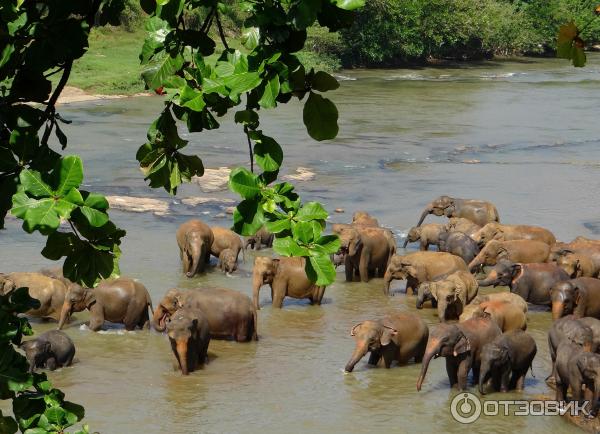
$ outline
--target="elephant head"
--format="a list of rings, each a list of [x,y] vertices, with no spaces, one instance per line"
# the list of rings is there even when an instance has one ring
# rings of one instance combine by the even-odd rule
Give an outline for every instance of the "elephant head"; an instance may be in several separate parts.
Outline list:
[[[384,294],[389,295],[389,289],[392,280],[403,280],[409,277],[414,277],[423,274],[422,266],[415,264],[408,258],[401,256],[393,256],[391,259],[384,275]]]
[[[223,271],[229,273],[235,271],[237,268],[237,258],[234,251],[231,249],[225,249],[220,252],[219,258],[219,265]]]
[[[170,319],[166,325],[167,333],[171,344],[172,350],[178,362],[183,375],[188,375],[190,371],[194,369],[198,359],[198,354],[195,354],[194,341],[198,341],[199,337],[199,321],[195,314],[184,308],[178,310]]]
[[[573,281],[562,281],[554,284],[550,291],[552,308],[552,319],[556,320],[566,315],[573,313],[579,299],[579,290]]]
[[[455,200],[448,196],[441,196],[434,200],[425,207],[419,220],[416,226],[420,226],[428,214],[433,214],[437,216],[441,216],[452,217],[455,212]]]
[[[460,355],[471,351],[471,342],[458,325],[443,323],[436,327],[430,335],[422,363],[422,368],[417,381],[417,391],[420,391],[427,372],[428,367],[432,358],[443,357],[456,357]]]
[[[581,255],[574,253],[569,253],[565,252],[559,256],[556,260],[556,264],[564,270],[571,278],[575,278],[580,277],[584,275],[584,268],[586,268],[587,263],[586,258]]]
[[[280,260],[275,258],[265,257],[256,257],[254,261],[253,276],[253,303],[256,309],[260,309],[259,304],[259,291],[261,286],[272,283],[274,278],[278,271]]]
[[[183,294],[178,288],[170,288],[161,300],[154,311],[152,322],[152,325],[154,329],[160,332],[164,331],[166,329],[166,325],[171,316],[179,309],[183,306]]]
[[[35,339],[22,342],[19,347],[25,352],[25,355],[29,364],[29,372],[33,373],[36,367],[43,366],[46,361],[51,350],[51,343],[45,340]]]
[[[435,290],[436,285],[435,282],[424,282],[418,285],[417,291],[417,295],[416,308],[421,310],[423,307],[423,303],[426,301],[435,299],[433,293]]]
[[[4,294],[5,295],[17,288],[16,285],[14,281],[9,278],[7,274],[0,273],[0,294]]]
[[[192,260],[190,268],[186,273],[186,277],[192,277],[194,276],[202,258],[205,258],[209,251],[211,246],[206,244],[203,232],[199,231],[190,231],[185,234],[184,254]]]
[[[65,295],[63,306],[62,308],[58,325],[58,329],[61,330],[68,319],[73,312],[80,312],[88,308],[96,302],[94,290],[90,288],[85,288],[78,285],[71,285],[68,289]]]
[[[481,248],[491,241],[496,240],[500,241],[504,240],[504,235],[502,226],[496,222],[492,222],[487,224],[476,232],[472,237],[473,239],[479,246]]]
[[[444,322],[447,315],[448,309],[452,306],[457,308],[456,312],[457,318],[462,311],[462,307],[466,306],[466,287],[461,282],[460,284],[452,280],[443,280],[435,283],[436,289],[432,293],[437,302],[438,316],[440,322]],[[460,307],[455,305],[460,304]]]
[[[414,242],[419,241],[421,237],[422,230],[421,226],[411,227],[405,239],[403,246],[403,248],[407,248],[406,247],[409,242]]]
[[[368,212],[364,211],[356,211],[353,215],[352,223],[355,224],[367,226],[372,226],[376,227],[380,225],[377,219],[371,216]]]
[[[493,241],[488,242],[485,246],[474,259],[470,262],[468,266],[469,270],[473,271],[477,267],[481,265],[495,265],[498,261],[503,260],[510,260],[509,253],[504,246],[502,242],[495,240],[491,240]]]
[[[489,272],[485,279],[478,281],[479,286],[509,286],[512,282],[515,276],[518,276],[522,270],[522,264],[516,263],[506,260],[500,260]]]
[[[577,357],[576,362],[577,367],[587,387],[593,387],[593,396],[591,400],[591,405],[590,416],[595,417],[598,412],[598,401],[600,397],[600,354],[589,352],[583,352]]]
[[[347,254],[353,257],[358,254],[359,250],[362,246],[362,241],[360,232],[354,228],[347,228],[342,230],[339,236],[341,244],[340,251],[343,254]]]
[[[509,368],[510,360],[509,350],[507,346],[499,344],[495,342],[491,342],[486,344],[482,347],[479,383],[479,388],[480,394],[485,395],[485,385],[491,377],[493,373],[502,372]]]
[[[352,372],[356,364],[365,356],[367,352],[378,352],[381,348],[388,345],[392,342],[392,338],[397,335],[397,330],[381,321],[373,321],[369,320],[358,324],[353,327],[350,334],[354,337],[356,344],[354,352],[345,367],[345,372]]]

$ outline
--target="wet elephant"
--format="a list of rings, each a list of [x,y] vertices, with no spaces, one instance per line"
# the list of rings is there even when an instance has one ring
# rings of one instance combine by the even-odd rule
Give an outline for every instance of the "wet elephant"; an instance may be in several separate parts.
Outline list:
[[[502,292],[493,293],[485,294],[480,294],[475,297],[468,306],[474,305],[478,305],[484,302],[491,301],[502,301],[508,302],[518,307],[525,315],[528,311],[528,304],[520,295],[512,293],[513,292],[504,291]]]
[[[240,237],[236,233],[229,229],[216,226],[212,226],[211,230],[213,234],[213,241],[210,250],[210,254],[221,260],[221,253],[226,250],[231,251],[234,256],[236,265],[239,257],[239,253],[242,252],[242,257],[245,262],[245,256],[243,243]],[[230,264],[228,268],[232,268]],[[237,265],[233,267],[237,269]],[[231,253],[227,254],[231,256]]]
[[[220,252],[219,257],[218,266],[223,272],[228,273],[234,272],[237,268],[237,255],[233,250],[229,249],[225,249]]]
[[[63,282],[59,280],[40,273],[32,272],[15,272],[7,274],[0,274],[0,292],[5,294],[15,289],[23,287],[27,287],[31,298],[38,300],[40,304],[39,307],[30,310],[26,312],[27,316],[42,318],[51,318],[58,321],[60,317],[61,310],[64,303],[67,288]]]
[[[486,245],[480,252],[469,264],[469,270],[474,271],[479,265],[494,265],[501,260],[507,260],[516,263],[543,263],[547,261],[550,251],[550,247],[545,242],[529,240],[499,241],[493,240],[486,244]]]
[[[93,331],[100,330],[105,321],[123,324],[127,330],[133,330],[137,327],[144,328],[149,324],[149,317],[148,308],[152,309],[152,303],[148,291],[144,285],[134,279],[122,277],[116,279],[104,280],[95,288],[72,287],[67,292],[61,312],[58,329],[62,329],[67,320],[73,312],[78,312],[88,309],[90,314],[89,328]]]
[[[600,270],[600,264],[596,264],[591,257],[583,253],[572,253],[563,251],[561,255],[556,258],[556,264],[565,270],[569,276],[573,278],[584,277],[598,277]]]
[[[366,282],[370,280],[370,271],[381,278],[384,274],[390,259],[395,254],[396,248],[396,242],[392,233],[388,230],[383,228],[365,227],[350,227],[341,229],[339,236],[341,243],[340,253],[345,254],[345,267],[346,281],[353,281],[357,269],[361,281]]]
[[[518,330],[527,330],[527,316],[520,305],[506,300],[500,300],[496,299],[482,302],[478,304],[471,304],[466,307],[460,317],[458,322],[463,322],[471,318],[481,316],[489,316],[499,327],[503,333]]]
[[[19,347],[24,351],[29,365],[29,372],[32,373],[37,368],[44,368],[52,371],[58,368],[71,365],[75,354],[75,347],[73,341],[63,332],[56,330],[50,330],[40,335],[36,338],[22,342]]]
[[[436,302],[439,321],[443,322],[447,320],[458,319],[462,312],[464,307],[477,295],[478,287],[476,279],[467,271],[460,270],[453,273],[439,280],[431,282],[425,282],[418,286],[417,309],[422,308],[423,301],[429,293]]]
[[[152,325],[156,330],[161,332],[165,330],[167,322],[178,309],[185,307],[202,310],[208,322],[211,339],[233,339],[239,342],[245,342],[258,339],[257,322],[257,313],[249,297],[237,291],[224,288],[201,288],[190,290],[183,290],[172,287],[165,295],[155,309],[152,321]]]
[[[476,242],[467,235],[460,232],[450,232],[444,231],[439,234],[438,242],[439,250],[443,252],[447,252],[460,257],[468,264],[479,254],[480,250]]]
[[[367,227],[380,227],[379,221],[375,217],[371,216],[368,212],[364,211],[357,211],[353,214],[352,225],[359,225]]]
[[[503,241],[521,240],[522,239],[542,241],[552,247],[556,242],[556,238],[552,232],[544,228],[538,226],[520,225],[505,225],[495,222],[487,224],[474,234],[472,238],[482,247],[492,240]]]
[[[206,224],[199,220],[190,220],[180,225],[176,233],[176,237],[180,252],[180,256],[183,266],[183,271],[187,277],[192,277],[198,273],[203,272],[210,259],[210,253],[214,238],[211,228]]]
[[[448,275],[456,271],[467,270],[465,262],[460,258],[454,255],[443,252],[434,252],[427,251],[423,252],[416,252],[401,256],[395,254],[391,259],[384,276],[384,294],[389,295],[390,285],[392,280],[407,280],[406,289],[408,295],[417,289],[420,283],[434,280],[443,275]]]
[[[175,312],[171,317],[166,326],[167,333],[171,346],[174,357],[174,364],[185,376],[196,370],[198,366],[205,363],[207,356],[207,351],[210,340],[210,334],[208,321],[201,310],[188,307],[182,307]]]
[[[448,196],[441,196],[427,204],[416,226],[420,226],[428,214],[432,214],[439,216],[466,218],[481,227],[490,222],[499,222],[499,216],[496,207],[490,202],[478,200],[453,198]]]
[[[533,264],[528,264],[514,263],[502,260],[496,264],[488,274],[485,279],[479,281],[479,286],[508,286],[511,292],[520,296],[525,300],[533,304],[548,305],[551,303],[550,290],[558,282],[570,279],[567,273],[555,264],[551,263]]]
[[[552,315],[554,321],[566,315],[573,314],[575,318],[592,317],[600,319],[600,280],[594,278],[584,277],[558,282],[552,286],[551,293]]]
[[[443,224],[424,224],[424,225],[412,227],[409,231],[403,245],[405,249],[408,243],[419,242],[421,251],[427,251],[430,245],[434,245],[438,246],[439,238],[440,234],[445,231],[446,226]]]
[[[269,284],[271,288],[272,298],[272,305],[281,309],[285,296],[300,299],[308,299],[314,304],[320,304],[324,295],[325,287],[316,285],[307,277],[305,269],[305,258],[295,257],[283,257],[279,258],[261,257],[256,257],[254,262],[253,275],[253,304],[256,310],[260,310],[259,303],[259,292],[262,285]]]
[[[273,243],[274,238],[274,234],[271,233],[263,226],[253,235],[245,238],[244,248],[246,249],[249,247],[255,250],[261,250],[262,247],[271,248]]]
[[[417,363],[421,362],[428,341],[429,331],[426,323],[416,314],[400,312],[386,316],[383,320],[367,320],[355,325],[352,329],[350,334],[354,337],[356,344],[355,350],[345,367],[345,372],[352,372],[356,364],[369,352],[371,353],[368,361],[369,365],[381,365],[389,368],[394,360],[401,364],[405,364],[412,359]]]
[[[449,219],[447,224],[445,225],[448,232],[461,232],[471,237],[482,228],[480,226],[474,223],[470,220],[463,218],[456,218],[454,217]]]
[[[481,362],[479,380],[479,390],[482,395],[486,393],[486,386],[491,386],[493,390],[504,392],[515,389],[519,391],[523,390],[526,375],[531,366],[537,352],[537,347],[534,339],[530,335],[520,330],[503,333],[493,341],[484,345],[481,352]]]
[[[496,323],[487,318],[473,318],[462,323],[455,324],[443,323],[435,327],[431,332],[424,357],[421,372],[417,381],[417,391],[421,390],[431,359],[443,356],[446,360],[446,369],[451,387],[457,385],[459,390],[465,390],[467,386],[467,379],[469,372],[473,370],[473,379],[475,383],[479,383],[479,373],[482,347],[502,334]]]

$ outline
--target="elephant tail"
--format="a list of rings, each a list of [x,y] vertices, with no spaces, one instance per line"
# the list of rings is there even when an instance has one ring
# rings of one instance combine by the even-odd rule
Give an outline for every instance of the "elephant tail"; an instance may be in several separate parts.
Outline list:
[[[147,307],[149,307],[151,314],[152,317],[154,315],[154,311],[152,301],[149,294],[147,292]]]
[[[253,310],[253,329],[252,340],[257,341],[259,340],[258,335],[257,325],[258,325],[257,315],[257,311],[254,307]]]
[[[533,363],[531,362],[529,367],[530,369],[531,374],[534,379],[536,378],[533,372]]]

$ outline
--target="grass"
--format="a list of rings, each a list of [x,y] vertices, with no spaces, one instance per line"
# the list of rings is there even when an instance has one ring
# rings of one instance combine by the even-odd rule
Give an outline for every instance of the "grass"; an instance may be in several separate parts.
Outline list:
[[[144,91],[144,83],[140,76],[143,67],[140,65],[138,56],[146,35],[141,24],[130,31],[123,29],[111,27],[93,29],[90,35],[88,52],[80,59],[75,62],[68,84],[93,94],[102,94],[106,95],[117,94],[130,95]],[[310,29],[305,50],[297,53],[300,59],[309,69],[313,67],[317,70],[333,71],[340,68],[339,58],[334,54],[338,36],[319,29]],[[237,49],[236,40],[232,39],[232,46]]]

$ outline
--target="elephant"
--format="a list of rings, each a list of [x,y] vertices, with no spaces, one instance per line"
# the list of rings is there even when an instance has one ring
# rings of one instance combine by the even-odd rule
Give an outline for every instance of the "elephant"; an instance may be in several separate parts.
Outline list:
[[[201,288],[190,290],[183,290],[171,287],[167,292],[156,308],[152,320],[152,326],[161,333],[165,330],[167,321],[181,308],[185,307],[201,310],[208,322],[211,339],[231,339],[241,342],[245,342],[258,339],[257,322],[257,313],[249,297],[237,291],[224,288]]]
[[[196,274],[204,271],[206,265],[210,260],[210,253],[214,238],[211,228],[206,224],[199,220],[190,220],[180,225],[176,233],[176,237],[180,252],[180,256],[183,266],[183,271],[187,277],[192,277]]]
[[[477,294],[478,286],[476,279],[467,271],[459,270],[439,280],[431,282],[423,282],[418,288],[417,309],[421,309],[424,299],[430,296],[436,301],[439,321],[442,322],[452,319],[458,319],[464,308]]]
[[[487,318],[473,318],[462,323],[455,324],[443,323],[439,325],[431,332],[423,359],[422,369],[417,381],[417,391],[420,391],[431,359],[441,356],[446,357],[446,369],[451,387],[457,385],[459,390],[465,390],[467,386],[467,379],[469,372],[473,369],[473,381],[477,384],[479,380],[481,350],[484,345],[491,342],[501,334],[501,330],[494,322]]]
[[[562,256],[577,254],[576,258],[587,258],[592,263],[590,266],[589,262],[584,260],[580,267],[589,267],[584,271],[593,270],[600,270],[600,245],[589,241],[585,239],[578,238],[568,243],[564,243],[558,242],[551,247],[551,251],[549,257],[549,262],[558,262]],[[586,276],[590,278],[594,276]]]
[[[504,392],[514,389],[522,392],[527,371],[531,369],[533,360],[537,352],[537,347],[534,339],[522,330],[506,332],[499,336],[491,342],[484,345],[481,351],[481,361],[479,381],[479,391],[483,396],[486,392],[486,386],[491,385],[494,390]]]
[[[250,247],[255,250],[261,250],[263,246],[267,248],[271,248],[273,244],[274,234],[271,233],[263,226],[253,235],[245,238],[244,249]]]
[[[352,225],[358,225],[366,227],[380,227],[378,220],[365,211],[358,211],[353,214]]]
[[[586,277],[598,277],[600,273],[600,264],[596,265],[592,259],[592,258],[585,254],[581,253],[570,253],[565,252],[556,258],[556,264],[565,270],[571,278]]]
[[[447,224],[445,225],[448,232],[461,232],[471,237],[482,228],[480,226],[474,223],[470,220],[463,218],[459,218],[453,217],[449,219]]]
[[[381,320],[367,320],[355,325],[350,331],[356,342],[355,350],[345,367],[345,372],[352,372],[356,364],[370,351],[370,354],[368,365],[382,365],[389,369],[393,361],[397,361],[400,365],[408,363],[409,360],[414,359],[415,363],[420,363],[424,354],[429,334],[429,330],[425,321],[415,314],[404,312],[392,313]]]
[[[416,289],[421,282],[432,281],[443,275],[448,275],[456,271],[462,270],[467,271],[466,263],[460,258],[447,252],[434,252],[426,251],[410,253],[402,256],[396,255],[392,256],[384,276],[384,294],[389,295],[390,284],[392,280],[407,280],[406,289],[407,294],[411,294]]]
[[[191,307],[182,307],[174,313],[166,325],[167,334],[170,342],[174,357],[174,366],[182,371],[182,375],[187,375],[195,370],[206,361],[208,348],[210,340],[209,324],[202,311]]]
[[[566,315],[573,314],[575,318],[592,317],[600,319],[600,280],[594,278],[584,277],[558,282],[551,288],[552,316],[554,321]]]
[[[420,251],[427,251],[430,245],[438,245],[438,242],[440,234],[445,231],[445,225],[441,224],[424,224],[424,225],[412,227],[409,231],[402,247],[405,248],[409,242],[420,242]]]
[[[126,330],[131,331],[137,327],[144,328],[149,324],[148,307],[152,312],[152,303],[149,293],[145,286],[136,280],[124,277],[101,281],[97,288],[70,288],[66,294],[61,312],[58,329],[62,329],[66,321],[73,312],[78,312],[88,309],[90,314],[89,328],[93,331],[100,330],[105,321],[124,324]]]
[[[260,287],[265,284],[269,284],[271,288],[272,298],[272,305],[278,308],[282,307],[283,301],[286,296],[299,299],[307,298],[314,304],[320,305],[325,291],[325,287],[316,285],[307,277],[305,269],[305,258],[295,257],[283,257],[279,258],[261,257],[256,257],[254,261],[253,276],[253,305],[256,310],[260,310],[259,301],[259,295]]]
[[[585,385],[586,405],[588,412],[587,418],[595,418],[597,415],[600,396],[600,355],[595,353],[587,352],[581,346],[565,340],[561,342],[557,350],[557,354],[555,367],[556,383],[556,399],[559,403],[567,401],[567,392],[570,387],[573,401],[583,404],[582,393],[582,386]]]
[[[468,268],[472,271],[481,265],[495,265],[498,261],[503,259],[508,260],[514,263],[543,263],[547,261],[550,251],[550,246],[544,242],[531,240],[497,241],[493,240],[486,244],[477,256],[469,263]]]
[[[527,330],[527,315],[519,305],[505,300],[490,300],[475,304],[471,304],[466,307],[460,317],[458,322],[463,322],[473,317],[482,316],[488,316],[499,326],[503,333],[518,330]]]
[[[371,271],[377,276],[383,276],[390,259],[396,253],[396,242],[392,233],[388,230],[383,228],[365,227],[351,227],[342,229],[339,235],[341,243],[340,253],[345,254],[345,269],[346,281],[354,281],[355,270],[358,270],[361,281],[365,282],[369,281]]]
[[[51,371],[64,366],[71,366],[75,353],[75,346],[72,340],[63,332],[56,330],[50,330],[40,335],[35,339],[24,341],[19,346],[25,353],[29,366],[29,372],[33,373],[36,368],[45,368]]]
[[[439,234],[438,245],[440,251],[450,253],[460,257],[468,264],[479,254],[480,250],[476,242],[467,235],[461,232],[450,232],[444,231]]]
[[[22,287],[27,287],[31,298],[39,301],[40,305],[26,312],[27,316],[42,318],[51,318],[58,321],[60,317],[61,310],[64,303],[67,288],[63,282],[57,279],[35,272],[16,272],[7,274],[0,274],[0,294],[6,294],[15,289]]]
[[[453,198],[448,196],[440,196],[428,204],[422,213],[417,226],[420,226],[428,214],[433,214],[437,216],[456,217],[465,218],[480,226],[484,225],[491,222],[499,222],[499,215],[495,206],[490,202],[478,200]]]
[[[555,264],[550,263],[532,264],[513,263],[505,260],[501,260],[494,266],[485,279],[479,281],[479,286],[508,286],[511,292],[517,294],[529,303],[543,305],[551,305],[550,289],[558,282],[570,279],[566,272]]]
[[[56,267],[58,268],[46,269],[40,269],[39,273],[44,275],[58,280],[62,282],[68,290],[72,286],[79,286],[78,284],[72,281],[64,276],[62,267]]]
[[[219,267],[223,272],[228,273],[234,272],[237,268],[237,255],[233,250],[229,249],[225,249],[220,252],[219,257],[219,264],[218,262]]]
[[[240,238],[237,234],[229,229],[223,228],[224,227],[212,226],[211,230],[213,234],[213,241],[210,250],[210,254],[220,259],[221,253],[225,250],[233,251],[235,264],[237,263],[240,251],[241,251],[243,260],[245,261],[245,251],[242,240]],[[237,268],[237,264],[236,266],[232,271]],[[231,266],[227,267],[231,269]]]
[[[467,307],[474,305],[478,305],[484,302],[489,301],[503,301],[508,302],[518,307],[525,315],[528,311],[528,305],[526,301],[519,295],[515,294],[511,292],[496,292],[498,293],[481,294],[477,295],[471,302]]]
[[[487,224],[474,234],[472,238],[482,247],[492,240],[503,241],[509,241],[525,239],[530,240],[535,240],[543,242],[551,246],[556,243],[556,238],[552,232],[544,228],[538,226],[520,225],[505,225],[495,222]]]

